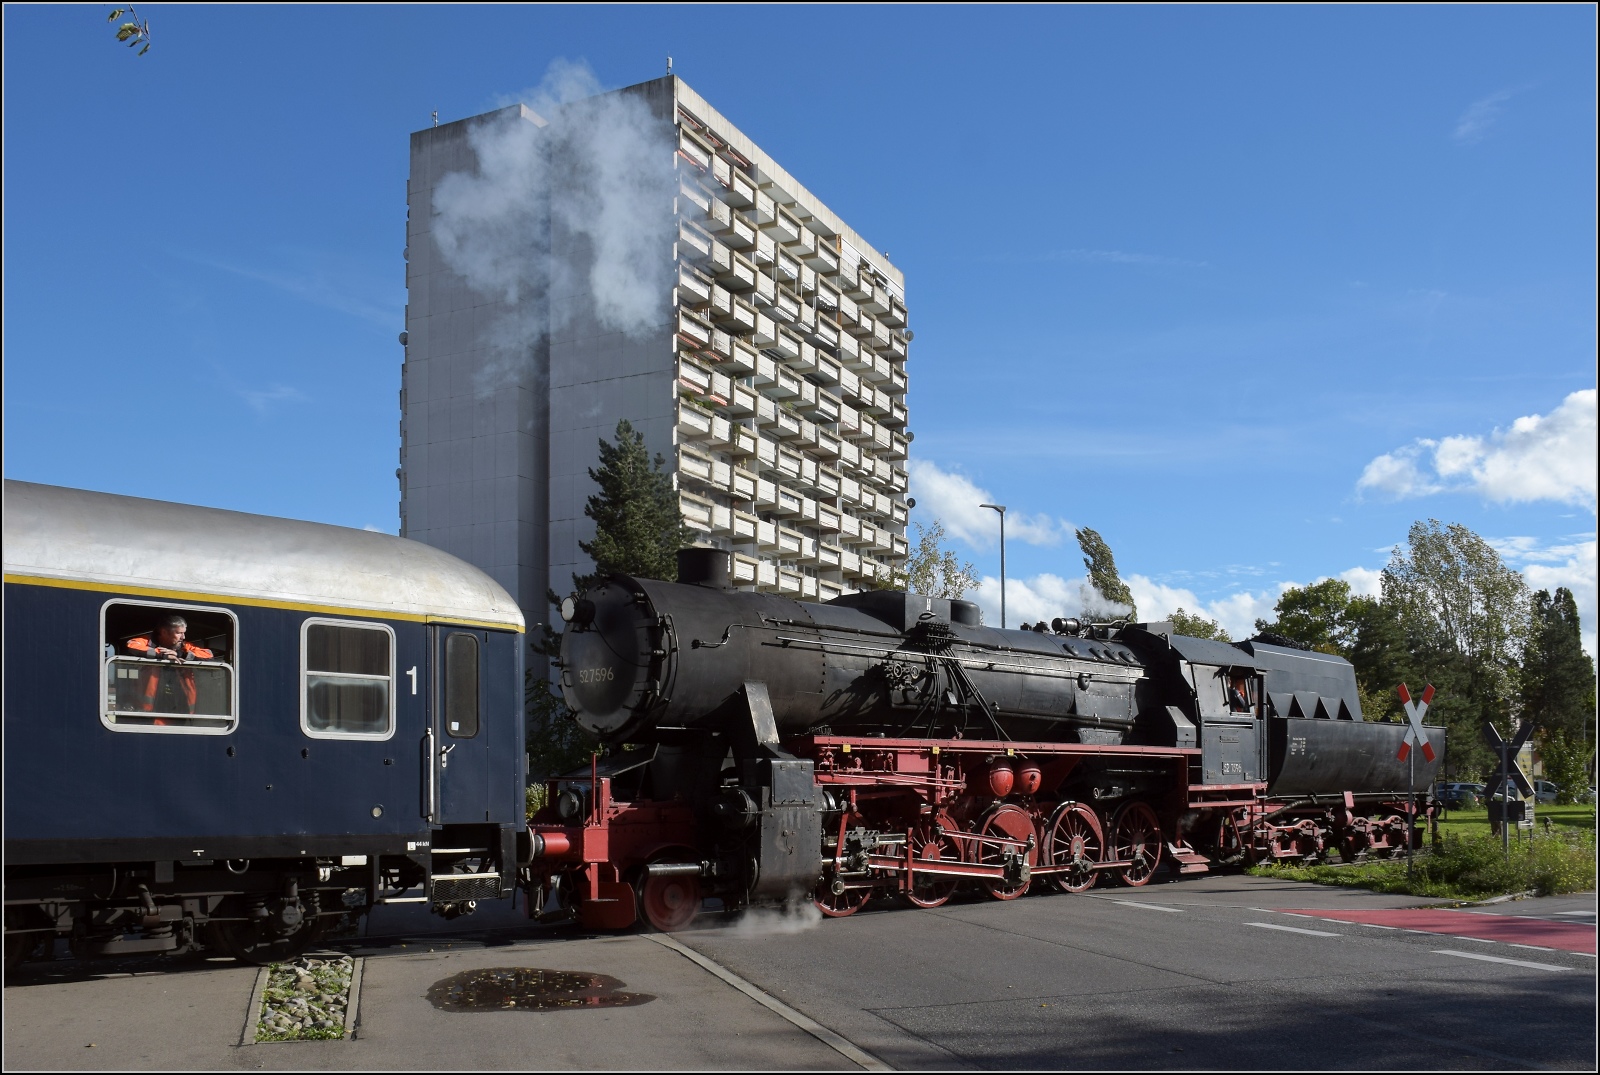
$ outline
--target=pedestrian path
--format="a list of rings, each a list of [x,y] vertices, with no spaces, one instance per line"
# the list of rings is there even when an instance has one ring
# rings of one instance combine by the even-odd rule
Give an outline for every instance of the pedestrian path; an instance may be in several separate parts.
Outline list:
[[[1560,950],[1591,955],[1596,954],[1596,927],[1590,924],[1499,914],[1480,914],[1467,911],[1427,909],[1362,909],[1328,910],[1278,908],[1278,913],[1326,921],[1355,923],[1374,927],[1462,937],[1530,948]]]

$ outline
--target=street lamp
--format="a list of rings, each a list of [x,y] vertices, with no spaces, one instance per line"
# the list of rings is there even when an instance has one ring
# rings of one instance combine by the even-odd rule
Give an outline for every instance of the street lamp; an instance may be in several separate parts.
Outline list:
[[[988,504],[980,504],[980,508],[985,508],[995,510],[999,513],[1000,521],[1000,570],[1001,592],[1001,629],[1005,629],[1007,625],[1006,612],[1006,570],[1004,524],[1006,507],[1002,505]]]

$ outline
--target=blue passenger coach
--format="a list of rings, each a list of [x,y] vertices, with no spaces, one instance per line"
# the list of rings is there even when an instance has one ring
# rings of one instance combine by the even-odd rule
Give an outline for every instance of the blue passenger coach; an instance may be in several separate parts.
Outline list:
[[[512,892],[518,832],[524,829],[523,618],[510,594],[480,570],[430,546],[367,531],[6,480],[4,488],[4,772],[5,930],[7,962],[28,956],[47,937],[66,936],[83,955],[179,951],[205,944],[253,961],[287,955],[379,902],[422,902],[451,917]]]

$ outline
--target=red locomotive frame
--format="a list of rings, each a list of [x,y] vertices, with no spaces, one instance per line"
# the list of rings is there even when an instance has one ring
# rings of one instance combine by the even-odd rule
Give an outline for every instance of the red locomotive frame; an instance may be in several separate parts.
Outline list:
[[[1345,859],[1403,853],[1408,829],[1406,803],[1388,800],[1359,807],[1349,792],[1335,802],[1268,798],[1266,783],[1201,784],[1201,750],[1192,748],[812,735],[783,740],[784,751],[812,762],[823,808],[821,873],[813,899],[825,916],[852,915],[876,893],[896,892],[918,907],[939,907],[965,882],[1000,900],[1016,899],[1038,882],[1060,891],[1082,892],[1108,877],[1127,886],[1146,885],[1165,859],[1181,874],[1206,873],[1214,864],[1316,859],[1336,848]],[[624,929],[641,919],[661,930],[681,929],[699,910],[706,880],[715,888],[718,866],[705,823],[685,801],[619,800],[596,765],[591,771],[581,819],[558,820],[549,807],[530,824],[533,856],[524,880],[535,894],[529,913],[538,914],[543,894],[556,886],[589,928]],[[1070,799],[1044,790],[1061,788],[1086,769],[1132,775],[1134,788]],[[570,778],[550,783],[552,803]]]

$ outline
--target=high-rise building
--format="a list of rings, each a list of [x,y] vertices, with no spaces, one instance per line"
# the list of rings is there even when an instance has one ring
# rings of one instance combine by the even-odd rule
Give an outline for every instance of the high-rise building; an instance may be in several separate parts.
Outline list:
[[[401,392],[401,533],[474,562],[507,587],[534,623],[546,618],[546,587],[566,593],[572,575],[593,569],[578,543],[593,533],[584,511],[600,442],[626,417],[674,472],[683,518],[700,543],[732,551],[735,585],[823,601],[891,577],[907,556],[907,316],[902,272],[681,80],[672,75],[563,107],[570,130],[589,130],[582,110],[629,102],[631,137],[643,140],[665,186],[644,189],[607,235],[587,226],[603,212],[590,163],[562,156],[596,152],[595,143],[543,133],[563,121],[522,105],[413,133],[408,191],[406,351]],[[485,146],[489,125],[547,140],[536,163]],[[493,223],[476,234],[511,242],[508,250],[473,250],[468,227],[453,222],[475,214]],[[516,184],[475,190],[460,177],[491,184],[508,170],[537,173],[521,206]],[[509,287],[496,272],[508,259],[519,263]],[[620,318],[610,288],[632,289]],[[640,244],[617,255],[617,241]]]

